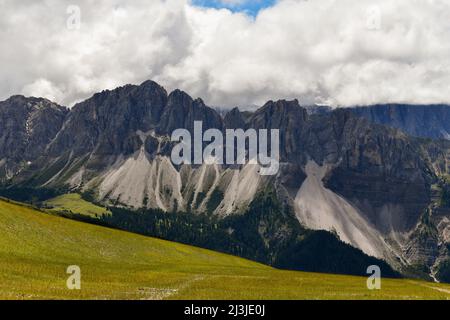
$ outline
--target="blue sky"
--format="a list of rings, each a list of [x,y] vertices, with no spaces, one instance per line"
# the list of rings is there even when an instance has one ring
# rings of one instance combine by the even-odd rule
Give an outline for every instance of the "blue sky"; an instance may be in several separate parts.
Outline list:
[[[230,0],[192,0],[192,4],[199,6],[217,8],[227,8],[234,12],[245,12],[250,15],[254,16],[262,9],[273,5],[277,1],[275,0]]]

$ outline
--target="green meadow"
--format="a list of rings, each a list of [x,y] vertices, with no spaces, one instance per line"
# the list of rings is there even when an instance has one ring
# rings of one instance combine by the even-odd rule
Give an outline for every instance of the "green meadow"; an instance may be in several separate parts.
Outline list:
[[[53,208],[48,211],[59,213],[64,211],[76,214],[86,215],[93,218],[101,216],[104,214],[109,214],[110,212],[105,208],[96,205],[82,199],[80,195],[75,193],[70,194],[64,194],[55,198],[49,200],[45,202],[46,206]]]
[[[47,214],[16,203],[0,200],[0,299],[213,299],[450,299],[450,286],[407,279],[393,280],[383,278],[381,290],[369,291],[366,286],[366,278],[336,275],[283,271],[233,256],[166,241],[74,221]],[[81,267],[81,290],[69,290],[65,284],[69,275],[65,272],[70,264]]]

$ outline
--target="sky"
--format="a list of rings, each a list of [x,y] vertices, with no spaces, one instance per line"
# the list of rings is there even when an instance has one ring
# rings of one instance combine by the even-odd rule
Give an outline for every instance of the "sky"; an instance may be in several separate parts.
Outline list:
[[[274,0],[193,0],[192,3],[197,6],[208,8],[217,8],[215,9],[225,8],[230,10],[233,12],[243,12],[251,16],[255,17],[260,10],[274,5],[277,2]]]
[[[150,79],[158,82],[169,91],[179,88],[195,98],[200,96],[208,105],[224,107],[261,105],[269,100],[298,98],[301,104],[325,104],[333,106],[346,106],[396,102],[421,104],[450,103],[450,0],[287,0],[269,1],[225,0],[78,0],[0,0],[0,101],[12,95],[42,96],[69,107],[89,97],[96,92],[128,84],[138,84]]]

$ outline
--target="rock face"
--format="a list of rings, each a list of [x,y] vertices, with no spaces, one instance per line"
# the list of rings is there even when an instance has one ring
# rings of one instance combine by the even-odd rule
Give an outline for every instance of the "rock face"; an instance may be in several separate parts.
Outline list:
[[[320,166],[312,160],[307,163],[305,169],[307,178],[302,185],[297,194],[294,201],[295,210],[298,218],[306,227],[316,230],[334,230],[342,240],[352,245],[361,249],[372,256],[383,258],[390,254],[385,252],[387,245],[383,240],[381,233],[369,223],[351,203],[329,189],[325,188],[323,184],[323,180],[327,172],[330,168],[326,166]]]
[[[126,86],[110,91],[106,91],[96,94],[91,98],[74,106],[69,115],[61,131],[53,142],[49,146],[49,155],[58,156],[69,149],[76,157],[92,152],[96,155],[116,155],[120,154],[129,155],[140,149],[141,142],[137,133],[138,129],[145,132],[156,128],[161,118],[163,110],[167,103],[167,95],[166,90],[153,82],[149,81],[139,86]]]
[[[244,116],[237,107],[225,114],[224,121],[224,127],[228,129],[234,129],[245,128],[245,120]]]
[[[354,116],[349,110],[341,109],[325,114],[316,114],[308,116],[304,111],[298,114],[299,106],[293,106],[295,111],[284,120],[274,125],[282,129],[282,159],[286,164],[279,180],[289,180],[289,185],[283,182],[278,186],[279,190],[286,190],[285,197],[294,207],[301,223],[310,228],[336,231],[342,239],[362,249],[368,254],[381,255],[393,264],[403,261],[408,265],[412,256],[405,257],[403,248],[410,240],[409,233],[415,229],[430,203],[430,188],[437,175],[435,170],[436,162],[430,161],[430,156],[425,148],[434,149],[436,160],[445,161],[446,156],[435,151],[444,149],[423,145],[421,141],[410,137],[400,131],[371,123],[366,119]],[[255,119],[271,119],[273,106],[256,112]],[[320,168],[327,168],[326,171],[308,172],[308,168],[312,163]],[[299,166],[308,178],[300,177],[290,181],[289,176],[298,176]],[[273,127],[271,123],[256,126],[257,127]],[[289,107],[282,114],[289,115]],[[441,164],[442,172],[447,170]],[[274,116],[275,122],[280,117]],[[289,128],[289,123],[296,124]]]
[[[420,137],[437,138],[450,139],[450,105],[422,105],[418,106],[414,105],[388,104],[390,105],[377,105],[373,106],[352,108],[351,110],[355,115],[364,117],[372,122],[386,125],[397,128],[413,136]]]
[[[161,118],[160,124],[158,126],[156,133],[170,135],[174,130],[182,128],[193,132],[194,121],[203,121],[203,129],[206,130],[213,128],[222,129],[222,120],[218,113],[211,108],[207,107],[201,99],[194,100],[186,93],[179,90],[176,90],[169,95],[167,105]]]
[[[35,98],[26,98],[22,96],[14,96],[9,99],[0,103],[0,182],[11,177],[44,153],[47,146],[60,130],[68,113],[67,109],[51,102],[45,99]]]
[[[293,163],[298,163],[305,164],[306,162],[304,145],[301,143],[304,130],[308,119],[308,115],[305,109],[300,106],[297,100],[291,101],[280,100],[276,102],[270,101],[266,103],[263,107],[258,110],[248,119],[246,127],[257,129],[279,129],[280,139],[280,155],[282,162]]]
[[[447,252],[438,245],[449,241],[450,217],[433,196],[433,187],[443,189],[442,177],[448,175],[450,167],[450,144],[444,140],[436,141],[414,138],[396,129],[375,123],[395,119],[402,129],[412,129],[418,119],[412,120],[392,106],[386,117],[378,115],[379,109],[339,109],[334,111],[314,112],[300,106],[298,101],[270,101],[253,113],[241,112],[235,108],[222,117],[200,99],[193,100],[187,93],[177,90],[169,94],[155,82],[148,81],[138,86],[128,85],[114,90],[101,92],[68,110],[43,99],[14,97],[0,104],[0,180],[10,185],[54,188],[91,193],[98,201],[111,205],[133,208],[149,208],[214,216],[219,219],[242,215],[263,190],[273,189],[282,206],[294,212],[292,218],[305,228],[334,232],[344,241],[370,255],[384,259],[399,269],[421,264],[430,270]],[[174,166],[170,160],[171,147],[170,136],[174,129],[193,129],[194,121],[203,121],[203,129],[280,129],[280,170],[276,176],[260,176],[258,165],[230,166],[211,164]],[[279,232],[266,225],[260,232]],[[269,238],[277,239],[276,234],[264,235]],[[440,211],[439,219],[432,217]]]
[[[326,186],[335,191],[361,208],[364,213],[377,228],[385,232],[406,230],[416,225],[418,217],[426,207],[430,200],[429,195],[429,189],[434,176],[430,163],[421,156],[419,147],[416,141],[411,139],[401,132],[376,125],[372,125],[363,119],[354,117],[344,111],[337,111],[331,117],[332,123],[328,125],[333,127],[336,133],[335,140],[328,141],[328,151],[323,159],[328,163],[334,163],[336,167],[326,176]],[[400,211],[395,209],[401,207]]]

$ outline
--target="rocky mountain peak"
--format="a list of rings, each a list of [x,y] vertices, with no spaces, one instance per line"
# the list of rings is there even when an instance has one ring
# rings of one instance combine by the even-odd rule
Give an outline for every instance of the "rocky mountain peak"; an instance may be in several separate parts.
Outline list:
[[[49,147],[49,153],[56,155],[63,149],[71,149],[74,153],[79,155],[94,151],[103,154],[117,154],[133,152],[139,147],[137,131],[147,132],[155,128],[159,123],[168,99],[166,90],[152,81],[147,81],[139,86],[128,85],[112,90],[104,91],[94,95],[89,99],[77,104],[71,111],[67,121],[57,138]]]
[[[168,107],[175,107],[177,106],[183,108],[188,108],[193,102],[193,100],[191,96],[185,92],[179,89],[176,89],[170,93],[168,97],[168,101],[167,103]]]
[[[300,106],[298,100],[286,101],[288,100],[279,100],[275,102],[271,101],[267,102],[264,106],[256,111],[253,115],[250,120],[252,127],[257,128],[271,128],[286,129],[286,125],[294,121],[298,121],[298,125],[305,121],[308,117],[306,109]]]
[[[245,119],[237,106],[230,111],[225,114],[224,120],[224,124],[225,128],[230,129],[234,129],[245,128],[246,124],[245,123]]]
[[[58,105],[46,99],[41,98],[27,97],[17,95],[12,97],[7,100],[0,103],[0,181],[5,177],[12,176],[26,164],[33,161],[44,152],[45,148],[56,135],[61,128],[68,112],[66,108]]]
[[[171,134],[174,130],[183,128],[193,132],[194,121],[202,121],[204,130],[212,128],[222,129],[223,126],[221,118],[217,111],[205,105],[202,99],[199,98],[195,100],[185,92],[177,89],[170,94],[159,125],[156,131],[161,134]]]

